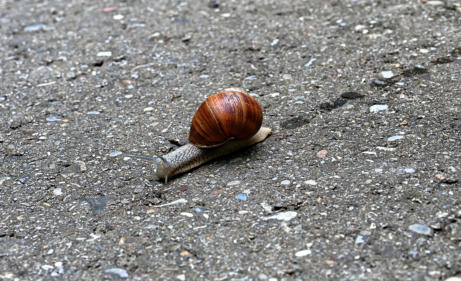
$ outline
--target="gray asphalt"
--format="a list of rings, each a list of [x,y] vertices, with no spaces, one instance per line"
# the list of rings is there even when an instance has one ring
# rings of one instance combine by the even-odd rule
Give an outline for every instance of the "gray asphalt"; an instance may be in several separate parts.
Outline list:
[[[0,280],[444,280],[461,281],[461,5],[460,1],[283,0],[255,1],[22,1],[2,0],[0,6]],[[155,179],[153,163],[127,155],[162,155],[186,143],[193,114],[206,97],[227,87],[241,87],[254,96],[264,108],[264,125],[274,130],[267,140],[243,151],[218,159],[177,177],[166,184]]]

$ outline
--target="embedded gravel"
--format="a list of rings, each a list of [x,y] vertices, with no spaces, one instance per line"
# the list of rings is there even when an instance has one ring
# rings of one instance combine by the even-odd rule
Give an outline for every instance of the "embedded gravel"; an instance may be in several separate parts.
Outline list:
[[[0,0],[0,280],[423,280],[461,280],[461,5],[459,1],[403,0],[374,1],[366,0],[170,1],[22,1]],[[264,109],[264,125],[273,128],[273,134],[266,141],[239,153],[212,162],[171,180],[167,185],[156,180],[151,162],[126,155],[162,155],[186,142],[191,118],[202,101],[209,95],[227,87],[241,87],[256,97]]]

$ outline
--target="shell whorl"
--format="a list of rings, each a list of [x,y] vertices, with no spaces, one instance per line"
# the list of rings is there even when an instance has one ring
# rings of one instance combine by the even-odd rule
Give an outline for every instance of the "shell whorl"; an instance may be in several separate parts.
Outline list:
[[[261,126],[263,118],[261,106],[254,98],[238,89],[226,89],[207,98],[201,105],[194,116],[192,122],[189,138],[189,142],[201,148],[209,148],[216,147],[232,139],[240,140],[249,138],[255,134]]]

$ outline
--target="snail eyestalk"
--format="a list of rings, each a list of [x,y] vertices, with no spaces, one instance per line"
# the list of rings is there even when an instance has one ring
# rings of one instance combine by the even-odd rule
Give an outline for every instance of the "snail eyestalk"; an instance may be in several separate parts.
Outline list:
[[[153,156],[139,155],[126,155],[129,157],[142,159],[147,160],[154,162],[155,166],[154,171],[158,178],[159,179],[164,179],[166,184],[168,180],[168,172],[169,174],[168,167],[172,166],[170,164],[164,157],[160,156],[156,156],[152,157]],[[162,177],[157,176],[160,174]]]

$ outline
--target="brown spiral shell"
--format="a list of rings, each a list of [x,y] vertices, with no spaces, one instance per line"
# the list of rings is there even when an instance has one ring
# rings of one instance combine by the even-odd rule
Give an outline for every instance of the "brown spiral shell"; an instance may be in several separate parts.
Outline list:
[[[193,117],[189,138],[189,142],[200,148],[209,148],[218,146],[231,139],[237,139],[239,140],[249,138],[255,134],[260,129],[263,119],[261,106],[254,98],[238,89],[226,89],[207,98],[201,105]]]

